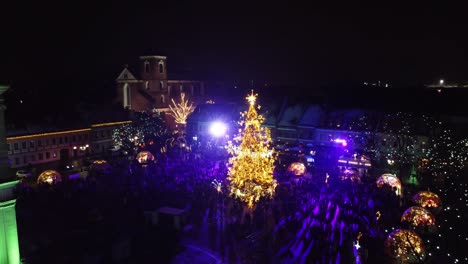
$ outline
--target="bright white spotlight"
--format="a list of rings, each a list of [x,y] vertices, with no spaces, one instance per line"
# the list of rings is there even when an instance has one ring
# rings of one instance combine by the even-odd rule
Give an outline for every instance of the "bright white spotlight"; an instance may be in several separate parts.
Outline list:
[[[224,135],[225,135],[227,129],[226,125],[220,122],[215,122],[211,125],[210,129],[210,133],[214,136],[216,137],[220,137]]]

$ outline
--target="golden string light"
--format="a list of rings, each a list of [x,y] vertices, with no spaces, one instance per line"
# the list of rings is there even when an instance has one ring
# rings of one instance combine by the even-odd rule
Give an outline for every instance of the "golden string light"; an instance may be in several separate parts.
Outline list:
[[[195,108],[192,103],[189,103],[189,101],[185,99],[185,93],[181,93],[180,103],[176,103],[173,98],[172,100],[171,98],[172,104],[173,105],[169,105],[171,112],[170,114],[174,117],[176,123],[182,124],[186,124],[186,121],[189,115],[193,112]]]
[[[261,126],[264,121],[264,117],[258,114],[255,108],[256,96],[253,92],[246,98],[250,106],[247,112],[241,113],[241,116],[246,119],[239,123],[244,128],[240,130],[240,134],[235,139],[238,144],[240,140],[240,145],[236,146],[231,142],[229,151],[232,156],[229,161],[230,166],[228,172],[229,190],[231,195],[246,203],[249,208],[253,208],[254,204],[258,202],[262,197],[272,198],[278,182],[273,178],[274,164],[276,156],[270,145],[271,142],[270,131]]]

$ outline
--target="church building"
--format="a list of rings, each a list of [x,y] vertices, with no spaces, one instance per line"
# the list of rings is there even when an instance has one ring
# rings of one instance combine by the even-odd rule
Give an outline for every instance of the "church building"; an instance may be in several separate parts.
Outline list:
[[[168,80],[167,56],[162,56],[153,55],[151,56],[140,56],[140,69],[137,75],[128,68],[128,66],[124,68],[116,80],[117,84],[117,100],[123,107],[133,111],[149,111],[161,113],[170,111],[169,106],[172,98],[179,103],[181,93],[185,93],[185,98],[196,105],[197,103],[202,102],[205,94],[204,87],[204,83],[200,81],[188,80]]]

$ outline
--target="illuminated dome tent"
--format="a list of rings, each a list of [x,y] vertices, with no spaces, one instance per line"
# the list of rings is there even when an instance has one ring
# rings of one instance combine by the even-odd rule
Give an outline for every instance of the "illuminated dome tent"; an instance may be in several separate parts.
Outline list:
[[[401,218],[401,222],[407,222],[411,224],[411,225],[415,227],[419,227],[434,226],[435,224],[435,219],[432,213],[425,209],[421,207],[417,206],[413,206],[409,208],[403,213],[403,214]]]
[[[401,187],[401,183],[399,179],[395,176],[397,175],[389,174],[383,174],[382,176],[377,179],[377,187],[381,188],[382,187],[385,185],[388,185],[393,188],[394,186],[396,189],[396,194],[400,196],[402,195]]]
[[[62,181],[61,176],[57,171],[53,170],[46,170],[40,174],[37,180],[37,183],[40,184],[46,183],[47,184],[54,184]]]
[[[155,158],[154,157],[150,152],[146,151],[142,151],[137,154],[136,159],[137,159],[139,163],[144,165],[148,163],[150,161],[154,161]]]
[[[102,160],[96,160],[92,163],[91,168],[91,170],[98,172],[108,173],[110,171],[111,167],[107,162],[108,161]]]
[[[357,170],[351,169],[344,169],[346,170],[342,171],[340,176],[341,180],[346,181],[344,180],[349,180],[352,182],[359,182],[361,181],[361,177]]]
[[[292,162],[288,168],[288,171],[293,173],[296,176],[301,176],[305,174],[306,170],[306,168],[304,164],[299,162]]]
[[[384,243],[385,247],[385,251],[387,255],[398,261],[398,263],[421,263],[425,260],[426,256],[426,252],[423,246],[423,240],[414,231],[402,229],[396,229],[388,236]]]
[[[442,206],[441,200],[440,199],[438,195],[432,192],[426,191],[421,191],[412,197],[414,202],[422,207],[427,208],[438,208]]]

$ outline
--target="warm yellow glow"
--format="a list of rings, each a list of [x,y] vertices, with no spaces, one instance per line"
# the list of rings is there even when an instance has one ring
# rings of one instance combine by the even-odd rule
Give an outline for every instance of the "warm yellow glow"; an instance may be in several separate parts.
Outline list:
[[[306,170],[305,164],[297,162],[293,162],[293,164],[292,162],[288,168],[288,171],[293,173],[296,176],[301,176],[305,174]]]
[[[399,260],[403,263],[410,263],[417,262],[422,263],[423,260],[425,260],[426,256],[425,250],[423,246],[423,241],[414,231],[401,229],[397,229],[390,234],[387,238],[385,242],[385,252],[391,257]]]
[[[188,100],[185,100],[185,93],[181,93],[181,98],[180,103],[177,104],[174,100],[175,99],[171,99],[173,105],[169,105],[171,112],[170,114],[175,118],[175,122],[181,124],[186,124],[187,117],[193,112],[195,108],[192,103],[189,103]]]
[[[132,121],[120,121],[122,122],[116,122],[104,123],[94,124],[90,126],[92,127],[98,127],[111,126],[127,124],[132,123]]]
[[[87,132],[92,130],[89,128],[85,128],[87,129],[70,130],[57,132],[44,133],[27,135],[24,136],[8,137],[7,140],[12,140],[29,139],[37,137],[50,136],[60,135],[74,133]]]
[[[111,168],[110,164],[107,161],[103,160],[96,160],[92,163],[91,168],[91,170],[101,172],[108,172]]]
[[[7,137],[7,141],[15,140],[30,139],[38,137],[50,136],[54,136],[67,134],[74,133],[88,132],[91,131],[91,128],[86,128],[82,129],[70,130],[54,132],[43,133],[33,134],[21,136]],[[121,122],[102,123],[91,125],[91,127],[100,127],[117,125],[121,125],[130,123],[133,121],[123,121]]]
[[[401,196],[402,194],[401,186],[401,182],[397,177],[396,175],[390,174],[383,174],[382,176],[377,179],[377,187],[381,188],[384,185],[388,185],[393,188],[394,186],[396,189],[396,194]]]
[[[439,207],[443,204],[442,203],[438,195],[432,192],[426,191],[421,191],[414,195],[413,200],[414,202],[422,207],[427,208],[435,208]]]
[[[252,89],[250,96],[249,94],[246,98],[249,103],[251,106],[255,105],[256,98],[258,95],[259,94],[254,94]]]
[[[423,208],[418,206],[412,206],[405,211],[402,216],[401,219],[402,222],[408,222],[412,225],[416,227],[419,226],[434,226],[435,224],[435,217],[430,212]]]
[[[46,170],[40,174],[37,180],[37,183],[40,184],[45,183],[50,184],[54,184],[62,181],[60,173],[54,170]]]
[[[154,157],[151,152],[145,151],[143,151],[138,153],[136,158],[140,164],[145,164],[149,161],[154,161],[155,158]]]
[[[264,117],[258,114],[255,108],[255,101],[256,95],[252,94],[246,98],[250,105],[248,111],[241,114],[246,119],[240,122],[242,129],[240,135],[236,137],[236,141],[241,143],[238,147],[231,143],[229,150],[232,155],[229,161],[230,165],[228,175],[230,196],[231,195],[246,203],[250,209],[263,197],[272,198],[278,182],[273,178],[274,164],[276,157],[272,147],[270,145],[271,139],[269,130],[261,126],[264,121]]]

